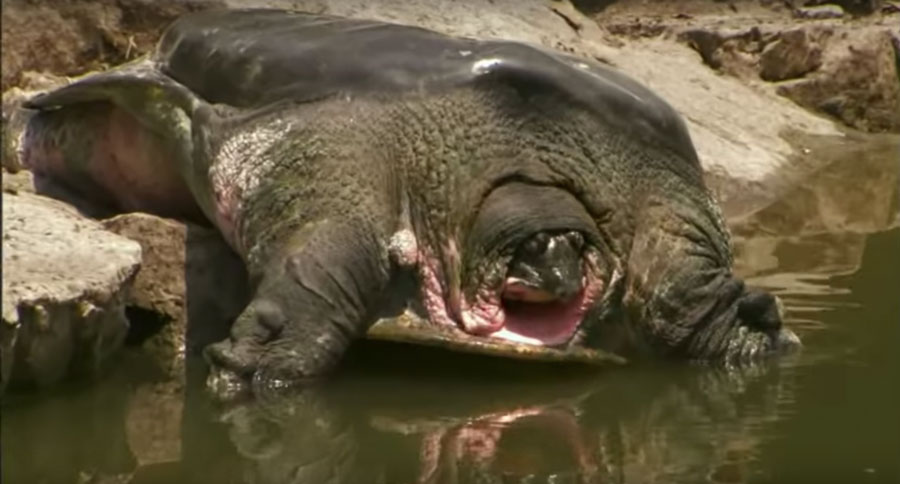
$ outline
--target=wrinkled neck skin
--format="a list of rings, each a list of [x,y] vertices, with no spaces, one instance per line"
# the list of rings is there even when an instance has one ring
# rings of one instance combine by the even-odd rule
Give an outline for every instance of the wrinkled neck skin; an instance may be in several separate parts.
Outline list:
[[[586,113],[553,99],[530,98],[526,110],[497,108],[504,116],[499,122],[511,132],[498,132],[495,137],[509,136],[509,146],[524,147],[500,152],[502,163],[495,158],[479,179],[464,179],[463,184],[447,182],[452,194],[443,199],[449,207],[461,207],[474,215],[469,218],[451,211],[443,227],[420,225],[416,233],[425,243],[421,260],[424,302],[431,322],[454,325],[474,336],[501,338],[520,343],[561,347],[583,345],[627,354],[676,355],[689,358],[743,361],[800,345],[795,335],[782,327],[777,299],[765,292],[748,288],[732,274],[730,241],[721,216],[704,184],[699,164],[670,150],[614,130]],[[503,303],[502,290],[515,249],[528,238],[541,231],[580,231],[584,236],[582,293],[571,300],[518,306]],[[483,107],[495,99],[515,105],[505,93],[492,93],[491,99],[479,99]],[[480,127],[498,123],[494,120],[481,120]],[[430,120],[452,117],[431,113]],[[509,121],[514,115],[526,120],[520,123]]]
[[[748,363],[770,354],[783,352],[799,346],[799,340],[791,331],[783,327],[779,301],[774,296],[762,290],[749,288],[732,273],[732,258],[729,236],[718,208],[706,193],[692,190],[679,177],[667,177],[664,193],[655,192],[648,194],[642,204],[645,208],[639,216],[629,257],[624,298],[625,322],[637,330],[632,347],[658,355],[674,355],[696,359],[723,361],[727,363]]]

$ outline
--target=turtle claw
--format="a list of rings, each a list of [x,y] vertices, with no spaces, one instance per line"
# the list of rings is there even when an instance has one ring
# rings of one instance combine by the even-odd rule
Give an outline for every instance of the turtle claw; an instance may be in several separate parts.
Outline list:
[[[249,391],[248,379],[254,375],[261,347],[252,348],[249,344],[239,342],[235,343],[230,339],[209,345],[204,351],[204,355],[209,367],[209,374],[206,381],[207,388],[220,399],[230,401]]]
[[[246,380],[236,373],[221,366],[215,365],[210,365],[209,374],[206,381],[207,389],[222,402],[229,402],[238,400],[241,396],[249,393],[251,389]]]
[[[210,345],[204,351],[204,356],[210,367],[210,373],[207,379],[207,387],[216,394],[228,399],[248,389],[248,382],[256,372],[267,342],[279,336],[285,323],[283,313],[275,303],[264,299],[255,299],[245,310],[237,320],[232,328],[230,338]]]
[[[212,344],[205,349],[204,354],[210,366],[222,368],[227,370],[239,376],[246,378],[252,376],[255,370],[261,348],[251,349],[249,344],[228,340]]]
[[[235,341],[226,340],[208,346],[204,353],[210,367],[210,372],[207,378],[207,388],[224,401],[233,400],[244,393],[251,392],[255,395],[263,393],[281,392],[303,387],[317,380],[314,376],[318,367],[316,361],[308,361],[297,352],[283,349],[267,349],[261,345],[244,340]],[[288,342],[277,341],[275,346],[284,346]]]
[[[342,354],[346,344],[338,335],[329,334],[326,325],[307,324],[305,320],[289,321],[285,316],[286,312],[300,315],[304,313],[300,308],[283,309],[270,298],[256,298],[233,325],[230,338],[210,345],[204,350],[204,355],[212,370],[207,380],[207,388],[226,399],[251,388],[255,394],[259,389],[279,390],[301,386],[334,367]]]
[[[281,329],[285,323],[283,313],[275,303],[264,299],[256,299],[248,306],[235,322],[231,330],[230,338],[208,346],[204,353],[208,362],[213,366],[217,366],[229,370],[242,377],[249,378],[256,369],[258,362],[264,350],[264,345],[275,338],[281,333]]]
[[[320,379],[313,377],[301,377],[292,374],[284,369],[275,369],[262,367],[253,374],[250,384],[254,395],[258,396],[263,395],[277,395],[299,390],[320,381]]]

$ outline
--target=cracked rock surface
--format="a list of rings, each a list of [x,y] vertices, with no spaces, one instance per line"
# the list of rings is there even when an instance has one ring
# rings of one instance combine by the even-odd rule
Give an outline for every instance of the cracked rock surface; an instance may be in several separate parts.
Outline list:
[[[2,363],[2,389],[10,383],[45,387],[71,374],[94,374],[123,343],[128,327],[124,312],[127,293],[140,266],[141,249],[138,243],[106,231],[99,223],[83,218],[72,208],[58,201],[26,193],[14,194],[4,193],[2,198],[3,228],[2,258],[3,270],[2,295],[2,325],[0,329],[0,359]]]

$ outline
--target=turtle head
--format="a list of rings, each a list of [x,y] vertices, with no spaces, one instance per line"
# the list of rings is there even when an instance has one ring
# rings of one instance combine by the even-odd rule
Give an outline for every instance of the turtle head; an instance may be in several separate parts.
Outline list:
[[[518,301],[531,302],[568,301],[582,290],[583,284],[582,250],[584,246],[584,237],[579,231],[568,231],[556,233],[543,231],[535,234],[519,245],[509,266],[503,292],[504,299]]]

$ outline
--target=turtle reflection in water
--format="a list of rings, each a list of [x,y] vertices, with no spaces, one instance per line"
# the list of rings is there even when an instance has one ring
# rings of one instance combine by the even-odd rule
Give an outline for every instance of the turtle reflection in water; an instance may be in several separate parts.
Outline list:
[[[782,381],[776,367],[771,371],[686,368],[682,371],[660,372],[652,368],[645,372],[611,372],[598,377],[547,375],[538,386],[527,377],[515,379],[489,372],[474,379],[417,379],[397,377],[395,372],[366,371],[365,377],[340,379],[324,389],[308,389],[289,395],[280,393],[225,408],[219,418],[240,459],[230,459],[229,474],[249,476],[257,483],[290,483],[416,482],[425,484],[498,483],[692,482],[706,478],[713,482],[743,482],[760,442],[760,429],[774,424],[777,400],[790,398],[791,383]],[[204,473],[210,466],[199,461],[183,463],[182,471]],[[698,438],[690,429],[697,424],[712,432],[713,442]],[[208,435],[216,433],[199,426],[196,431]]]

